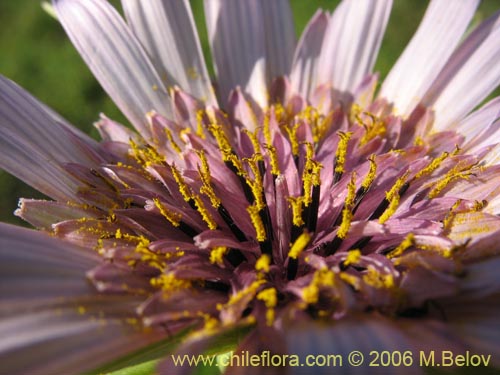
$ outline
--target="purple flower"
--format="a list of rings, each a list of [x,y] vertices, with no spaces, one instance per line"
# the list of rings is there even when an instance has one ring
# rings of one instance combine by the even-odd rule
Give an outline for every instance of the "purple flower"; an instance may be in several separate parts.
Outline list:
[[[0,242],[0,362],[3,370],[12,373],[76,373],[93,370],[150,345],[162,343],[164,353],[195,354],[227,351],[300,355],[337,354],[344,358],[355,349],[369,358],[370,351],[412,352],[411,371],[420,372],[418,354],[445,351],[483,355],[491,366],[500,366],[500,284],[499,269],[500,200],[499,97],[476,108],[500,83],[500,13],[495,14],[463,37],[479,1],[432,1],[417,32],[380,88],[372,70],[390,13],[392,0],[343,0],[333,14],[317,11],[296,45],[290,9],[287,0],[256,1],[205,0],[205,15],[217,78],[215,90],[210,82],[188,1],[122,1],[127,22],[104,0],[53,0],[53,5],[61,24],[97,79],[133,125],[137,133],[102,115],[96,125],[103,139],[100,144],[81,133],[10,80],[0,77],[0,166],[50,197],[50,201],[22,199],[16,213],[39,231],[0,225]],[[190,373],[192,366],[176,367],[170,356],[158,367],[162,373]],[[266,373],[301,373],[302,367],[266,367]],[[225,373],[248,373],[248,368],[232,366]],[[342,369],[367,373],[368,367],[348,367]],[[316,373],[329,373],[330,367],[319,367]]]

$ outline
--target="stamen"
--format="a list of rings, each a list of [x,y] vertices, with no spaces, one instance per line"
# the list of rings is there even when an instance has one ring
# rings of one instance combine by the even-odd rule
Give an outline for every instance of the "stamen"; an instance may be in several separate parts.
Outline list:
[[[261,291],[257,294],[256,298],[264,302],[267,309],[266,314],[266,323],[268,326],[272,326],[274,322],[275,316],[275,309],[274,309],[277,305],[278,300],[277,297],[277,292],[275,288],[268,288]]]
[[[336,133],[339,137],[339,141],[336,152],[335,156],[334,171],[334,183],[336,183],[340,180],[342,176],[345,171],[345,164],[346,160],[348,143],[353,133],[351,132],[344,132],[340,131]]]
[[[260,215],[260,209],[253,205],[247,207],[247,210],[250,216],[251,220],[256,232],[256,237],[259,242],[262,242],[266,240],[266,233],[265,228]]]
[[[288,280],[291,280],[295,278],[298,270],[298,258],[299,256],[307,246],[311,240],[311,236],[308,232],[304,231],[295,241],[292,246],[288,254],[289,260],[288,258],[287,275]]]
[[[209,259],[212,264],[216,264],[221,267],[223,266],[223,259],[224,255],[228,252],[228,248],[224,246],[220,246],[213,248],[210,252],[210,259]]]
[[[345,197],[344,207],[342,213],[342,220],[336,236],[341,239],[345,239],[350,228],[352,217],[353,216],[352,211],[354,205],[356,194],[356,175],[353,171],[350,182],[348,183],[347,190],[348,188],[346,199]]]
[[[413,233],[409,233],[401,243],[393,250],[389,253],[388,252],[387,256],[389,259],[400,256],[401,255],[409,248],[415,245],[415,238]]]

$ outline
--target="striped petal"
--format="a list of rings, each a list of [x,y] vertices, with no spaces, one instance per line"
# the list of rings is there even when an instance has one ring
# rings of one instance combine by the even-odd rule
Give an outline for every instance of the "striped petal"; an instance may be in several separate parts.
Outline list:
[[[265,27],[266,54],[267,70],[267,81],[269,85],[276,77],[289,74],[296,42],[294,22],[289,0],[273,0],[275,1],[261,0]]]
[[[446,0],[433,0],[430,4],[422,21],[417,31],[389,74],[381,88],[379,95],[393,103],[397,113],[404,115],[409,115],[415,106],[423,96],[443,67],[461,38],[474,14],[476,8],[479,0],[450,1]]]
[[[465,140],[464,145],[470,154],[486,146],[498,142],[500,129],[500,124],[498,121],[500,118],[500,97],[497,97],[486,104],[479,109],[469,115],[456,126],[454,130],[465,136]]]
[[[62,163],[73,162],[89,166],[93,166],[103,160],[96,151],[98,147],[97,143],[87,136],[69,125],[63,119],[16,84],[0,75],[0,167],[52,198],[66,200],[73,197],[76,190],[77,184],[62,168]]]
[[[378,53],[388,20],[392,5],[392,0],[373,1],[369,0],[344,0],[336,10],[330,20],[325,35],[320,62],[320,67],[319,71],[321,83],[331,83],[335,90],[352,92],[361,82],[363,78],[371,72]]]
[[[262,15],[262,3],[258,0],[239,1],[225,0],[205,0],[205,13],[209,39],[219,86],[219,95],[222,102],[226,102],[232,89],[241,86],[243,90],[251,95],[257,103],[263,107],[267,105],[266,64],[265,58],[266,50],[264,30],[265,24]]]
[[[216,101],[204,59],[190,6],[187,0],[174,1],[166,0],[152,0],[148,1],[132,0],[122,0],[125,15],[130,26],[148,53],[157,71],[163,79],[166,86],[178,85],[194,96],[212,105],[216,105]]]
[[[332,353],[338,356],[336,366],[342,366],[342,374],[363,374],[372,373],[369,366],[369,361],[362,362],[363,355],[367,360],[370,352],[375,351],[379,352],[396,350],[403,352],[411,348],[408,338],[392,324],[384,319],[373,316],[368,318],[347,318],[339,321],[330,326],[315,323],[305,324],[296,324],[286,330],[288,351],[303,358],[310,354],[330,356]],[[329,366],[320,366],[304,368],[298,367],[291,368],[290,374],[308,374],[314,372],[314,374],[331,374],[332,361]],[[354,360],[361,360],[359,368],[340,361],[345,361],[353,350],[360,352],[361,356],[349,356]],[[401,371],[396,367],[385,367],[382,373],[387,374],[397,374]],[[419,373],[415,363],[411,368],[407,368],[412,374]]]
[[[292,65],[291,80],[293,91],[298,93],[307,98],[315,88],[317,84],[316,80],[318,75],[319,58],[321,53],[324,36],[328,23],[329,17],[325,12],[318,10],[307,25],[298,43],[294,56]]]
[[[466,115],[500,84],[500,42],[500,12],[497,13],[477,27],[453,54],[422,100],[422,104],[433,108],[436,114],[434,126],[434,130],[440,130],[454,128],[456,122],[461,120]]]
[[[99,262],[99,256],[95,253],[55,239],[44,233],[0,223],[0,315],[2,319],[0,323],[0,358],[3,372],[48,374],[61,373],[80,373],[98,366],[158,339],[157,333],[147,336],[129,324],[125,324],[124,319],[133,315],[137,302],[135,297],[121,296],[99,296],[86,277],[85,272]]]
[[[169,117],[171,112],[169,98],[166,89],[143,48],[117,12],[105,0],[53,0],[54,7],[61,23],[71,40],[94,75],[108,94],[143,136],[149,138],[150,133],[146,117],[146,113],[153,110]]]

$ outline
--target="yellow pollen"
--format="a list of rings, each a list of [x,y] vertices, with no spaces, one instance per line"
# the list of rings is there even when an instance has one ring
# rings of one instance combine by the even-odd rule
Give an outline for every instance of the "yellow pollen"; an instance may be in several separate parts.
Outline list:
[[[192,193],[190,188],[189,187],[186,183],[179,170],[173,165],[169,166],[171,167],[172,174],[179,188],[179,190],[181,194],[186,202],[189,202],[192,197]]]
[[[227,253],[228,249],[228,248],[223,246],[220,246],[213,248],[210,253],[210,261],[212,264],[216,264],[220,266],[223,266],[223,258],[226,253]]]
[[[275,176],[277,176],[281,174],[278,161],[277,152],[275,147],[270,145],[265,145],[264,147],[267,151],[269,158],[271,166],[271,173]]]
[[[139,164],[147,166],[154,164],[162,164],[165,162],[165,158],[157,152],[156,148],[149,146],[139,147],[132,138],[129,141],[129,142],[134,158]]]
[[[389,274],[384,274],[376,270],[373,266],[369,265],[367,268],[366,272],[363,276],[363,281],[367,284],[372,286],[378,289],[387,288],[385,289],[393,288],[395,285],[393,276]]]
[[[364,145],[374,138],[378,136],[383,136],[386,132],[386,127],[385,122],[373,114],[368,112],[363,112],[362,114],[370,118],[371,121],[368,123],[364,121],[359,113],[355,115],[356,119],[365,129],[365,133],[360,141],[360,146]]]
[[[180,154],[182,151],[173,138],[172,134],[168,128],[165,128],[164,130],[167,138],[171,145],[174,150],[175,151]]]
[[[469,177],[473,172],[469,170],[461,170],[464,168],[458,164],[449,171],[439,180],[435,184],[432,190],[429,192],[428,197],[431,199],[436,198],[450,183],[459,178],[467,180],[469,179]]]
[[[228,161],[227,157],[232,154],[232,148],[226,134],[221,126],[216,124],[213,124],[208,127],[210,131],[216,140],[218,144],[220,150],[224,161]]]
[[[259,213],[261,211],[260,210],[257,206],[253,205],[248,207],[247,206],[247,211],[249,214],[253,225],[256,231],[256,237],[259,242],[262,242],[266,240],[266,235],[265,228]]]
[[[161,202],[158,198],[154,198],[153,201],[155,205],[159,210],[162,215],[163,216],[174,226],[176,227],[180,225],[180,220],[182,219],[182,215],[179,213],[174,212],[166,208]]]
[[[200,196],[196,194],[197,195],[193,195],[193,199],[195,203],[197,210],[200,214],[203,220],[207,225],[210,230],[214,230],[217,229],[217,224],[212,216],[205,206]]]
[[[388,202],[389,200],[389,205],[379,219],[379,223],[383,224],[396,212],[398,205],[399,207],[400,197],[399,192],[405,183],[407,178],[409,174],[408,170],[404,175],[397,179],[397,180],[390,190],[386,194],[386,198]]]
[[[202,139],[206,139],[206,136],[204,131],[203,120],[205,113],[205,111],[203,110],[198,110],[196,113],[196,121],[197,125],[196,134]]]
[[[268,254],[264,254],[260,256],[255,265],[255,269],[258,271],[261,271],[265,273],[268,273],[270,269],[271,258],[270,257]]]
[[[295,241],[291,247],[290,252],[289,250],[288,256],[292,259],[297,259],[310,242],[311,238],[310,234],[308,232],[304,231]]]
[[[415,245],[415,238],[413,233],[409,233],[401,243],[393,250],[388,254],[387,255],[388,258],[392,258],[397,257],[401,255],[409,248]]]
[[[341,239],[346,239],[347,235],[350,228],[353,215],[352,211],[354,207],[354,205],[356,194],[356,175],[353,171],[350,182],[348,183],[347,190],[347,195],[345,199],[344,206],[342,213],[342,221],[337,232],[337,237]]]
[[[310,284],[302,289],[302,298],[305,302],[309,304],[313,304],[318,302],[321,287],[331,287],[335,285],[335,276],[334,272],[329,269],[325,267],[316,271]]]
[[[211,203],[214,208],[218,208],[221,203],[220,199],[217,197],[211,183],[211,179],[210,170],[206,156],[202,150],[197,152],[201,162],[201,166],[198,166],[198,170],[201,180],[203,184],[200,190],[201,193],[206,195],[210,200]]]
[[[344,169],[346,159],[348,144],[349,141],[352,136],[353,132],[344,132],[340,131],[336,133],[339,137],[339,141],[336,152],[335,157],[335,173],[345,173],[345,167]]]
[[[449,153],[444,151],[441,155],[435,158],[424,168],[417,173],[414,178],[415,179],[422,177],[422,176],[430,174],[436,170],[441,164],[445,159],[449,157]]]
[[[300,123],[295,123],[293,127],[285,126],[284,127],[285,130],[288,135],[290,144],[292,149],[292,153],[295,157],[299,155],[299,143],[297,137],[297,131],[300,125]]]
[[[191,288],[191,282],[181,279],[176,278],[171,272],[167,274],[162,274],[155,278],[150,279],[150,284],[154,287],[160,288],[164,292],[164,296],[167,296],[179,290]]]
[[[268,288],[264,289],[257,294],[256,298],[264,302],[267,309],[266,314],[266,322],[269,327],[273,324],[275,317],[275,311],[274,309],[277,305],[278,300],[277,296],[277,292],[275,288]]]
[[[371,155],[369,158],[370,166],[369,172],[368,173],[364,179],[362,183],[362,187],[366,190],[370,187],[376,177],[377,167],[375,160],[375,156]]]
[[[260,153],[260,144],[258,140],[258,136],[257,133],[259,129],[257,128],[254,132],[250,131],[247,129],[243,129],[243,131],[249,138],[252,144],[254,151],[254,153]]]
[[[304,225],[304,222],[302,218],[303,201],[303,197],[288,197],[288,201],[291,205],[293,218],[293,224],[297,227]]]
[[[259,287],[266,281],[261,279],[262,280],[257,280],[253,281],[250,285],[234,294],[230,297],[228,302],[225,304],[220,304],[216,307],[220,310],[222,310],[241,301],[242,299],[255,296]]]
[[[349,251],[347,256],[344,262],[344,265],[347,266],[349,265],[358,263],[361,258],[361,252],[359,249],[355,249]]]

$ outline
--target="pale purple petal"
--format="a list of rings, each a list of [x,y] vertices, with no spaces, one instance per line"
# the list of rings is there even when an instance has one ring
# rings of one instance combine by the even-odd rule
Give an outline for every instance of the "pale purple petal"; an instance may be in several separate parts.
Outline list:
[[[433,0],[430,4],[422,21],[417,31],[408,45],[385,80],[380,91],[379,96],[393,102],[396,112],[403,115],[409,115],[415,106],[422,98],[449,58],[464,32],[471,19],[478,4],[478,0],[449,1],[445,0]]]
[[[454,125],[454,130],[465,136],[465,140],[464,147],[468,152],[473,153],[478,150],[493,143],[497,142],[499,138],[496,134],[500,128],[498,121],[500,118],[500,97],[497,97],[469,115],[455,126]]]
[[[259,105],[266,106],[267,102],[266,67],[265,27],[261,2],[257,0],[242,1],[220,0],[205,0],[205,13],[209,39],[219,86],[219,96],[222,102],[227,102],[230,91],[240,85],[244,91],[250,94]]]
[[[261,1],[264,19],[265,29],[266,52],[267,74],[268,84],[270,84],[276,77],[289,74],[295,46],[295,30],[292,12],[290,5],[289,0],[276,0],[272,1],[265,0]]]
[[[167,87],[178,85],[197,98],[205,101],[211,105],[216,105],[216,101],[205,63],[189,2],[185,0],[176,1],[162,0],[143,1],[139,0],[121,0],[127,20],[135,34],[147,51],[156,69]]]
[[[290,78],[293,90],[307,99],[316,86],[316,79],[318,75],[318,70],[319,60],[324,36],[328,23],[329,16],[325,12],[318,10],[308,23],[299,41],[294,55],[292,67],[291,78]]]
[[[500,84],[500,45],[498,41],[500,37],[500,12],[498,12],[476,28],[452,55],[422,100],[422,105],[434,108],[436,116],[433,129],[438,130],[453,128],[455,123],[464,117],[490,93]]]
[[[61,164],[65,162],[75,162],[92,167],[105,160],[98,154],[98,144],[86,135],[73,128],[63,119],[7,78],[0,76],[0,167],[24,181],[43,193],[53,198],[65,200],[75,195],[77,183],[63,169]]]
[[[331,18],[325,34],[320,61],[319,76],[319,83],[331,83],[334,89],[342,92],[347,91],[352,92],[361,82],[363,78],[371,72],[377,56],[389,17],[392,5],[392,0],[373,1],[369,0],[344,0],[339,6]]]
[[[359,367],[350,366],[346,361],[350,352],[354,350],[360,351],[367,360],[371,351],[391,351],[395,350],[403,352],[412,348],[410,341],[397,327],[387,320],[376,317],[363,317],[339,319],[330,326],[314,323],[295,324],[287,328],[285,334],[287,339],[288,353],[298,354],[302,358],[310,354],[317,355],[321,354],[325,355],[334,354],[342,358],[342,364],[343,374],[362,374],[373,373],[373,368],[369,367],[370,361],[366,361]],[[313,374],[331,374],[331,367],[323,366],[315,366]],[[289,374],[307,374],[312,372],[310,367],[307,371],[300,367],[292,367]],[[386,367],[379,373],[384,374],[399,374],[400,370],[396,367]],[[414,363],[412,367],[408,367],[405,369],[413,374],[418,374],[418,364]]]
[[[171,112],[168,96],[166,89],[143,48],[117,12],[105,0],[53,0],[54,7],[62,24],[73,43],[97,79],[116,104],[143,136],[149,138],[150,133],[146,117],[146,113],[154,110],[168,117]]]

